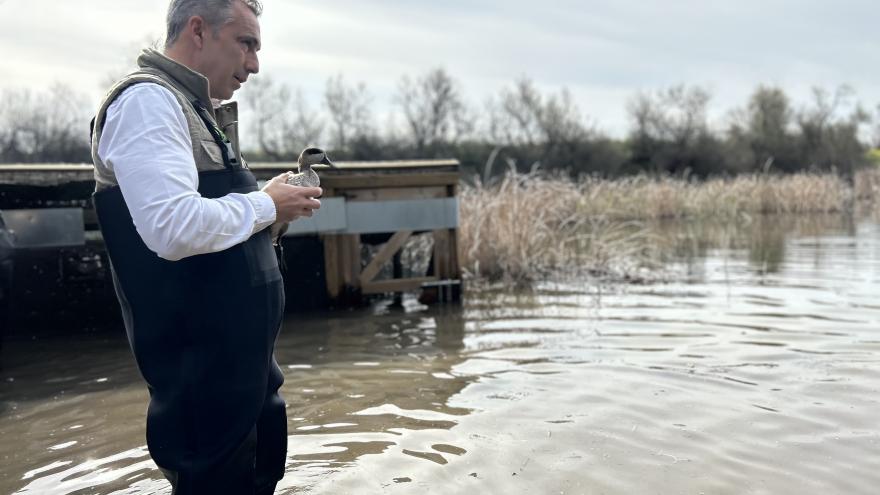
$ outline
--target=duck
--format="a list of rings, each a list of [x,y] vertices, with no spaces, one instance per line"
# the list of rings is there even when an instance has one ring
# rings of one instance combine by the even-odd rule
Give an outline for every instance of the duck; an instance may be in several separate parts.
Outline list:
[[[334,163],[330,160],[325,151],[319,148],[310,147],[303,150],[298,159],[298,173],[288,172],[287,184],[305,187],[320,187],[320,179],[316,172],[311,168],[314,165],[326,165],[332,168],[337,168]]]
[[[287,175],[286,183],[291,185],[303,187],[320,187],[320,179],[318,175],[311,167],[315,165],[326,165],[332,168],[337,168],[324,150],[320,148],[310,147],[306,147],[301,153],[297,161],[298,165],[298,173],[288,172]],[[271,237],[275,246],[279,246],[281,238],[286,231],[289,223],[276,223],[271,226]]]

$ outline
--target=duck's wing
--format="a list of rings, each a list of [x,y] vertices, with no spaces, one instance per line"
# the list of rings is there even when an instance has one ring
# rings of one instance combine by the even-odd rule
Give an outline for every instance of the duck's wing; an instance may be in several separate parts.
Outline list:
[[[287,179],[287,183],[292,185],[304,187],[320,187],[320,180],[318,175],[311,169],[307,169],[304,173],[293,174]]]

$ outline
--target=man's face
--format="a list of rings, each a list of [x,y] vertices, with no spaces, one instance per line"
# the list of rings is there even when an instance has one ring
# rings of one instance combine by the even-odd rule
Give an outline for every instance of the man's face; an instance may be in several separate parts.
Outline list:
[[[243,2],[235,1],[233,8],[232,20],[214,32],[216,27],[212,26],[207,29],[203,38],[204,42],[199,71],[208,78],[210,85],[210,97],[221,100],[229,100],[237,89],[246,81],[250,74],[259,72],[259,62],[257,54],[261,47],[260,29],[257,17]]]

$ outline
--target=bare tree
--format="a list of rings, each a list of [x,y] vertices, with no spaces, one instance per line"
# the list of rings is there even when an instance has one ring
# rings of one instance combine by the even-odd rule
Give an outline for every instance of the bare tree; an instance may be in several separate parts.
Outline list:
[[[33,94],[28,90],[14,90],[8,89],[0,92],[0,160],[6,163],[23,161],[24,157],[28,155],[25,135],[29,126],[26,123],[29,119],[33,103]]]
[[[544,111],[542,98],[532,81],[526,78],[522,78],[514,83],[513,89],[503,89],[498,102],[490,101],[488,105],[490,118],[490,134],[495,141],[507,145],[521,145],[534,146],[541,139],[543,115]]]
[[[802,154],[804,162],[802,166],[816,169],[837,170],[851,180],[855,169],[867,163],[866,153],[867,147],[861,140],[862,128],[871,121],[869,115],[854,99],[855,91],[850,87],[845,85],[837,88],[832,94],[821,88],[814,88],[812,105],[804,108],[798,113],[796,118],[801,140]],[[841,114],[847,106],[852,108],[848,114]]]
[[[399,91],[396,100],[403,111],[407,127],[417,151],[422,152],[430,145],[443,142],[453,143],[473,131],[473,118],[469,116],[458,83],[443,70],[438,68],[430,71],[423,76],[414,80],[407,76],[403,77],[399,85]]]
[[[591,131],[584,125],[582,116],[569,91],[564,87],[558,94],[549,96],[545,101],[541,123],[544,136],[548,143],[558,145],[570,143],[585,139]]]
[[[515,146],[533,146],[540,145],[551,148],[560,144],[569,143],[586,138],[590,132],[583,123],[582,116],[569,91],[564,88],[557,94],[545,96],[541,94],[530,79],[523,77],[514,83],[513,88],[502,89],[498,102],[490,100],[488,104],[489,124],[489,135],[497,142]]]
[[[341,151],[350,149],[350,140],[367,136],[370,132],[372,116],[370,110],[371,99],[366,89],[366,85],[362,82],[354,86],[348,86],[341,74],[333,78],[328,79],[325,90],[324,99],[330,118],[335,149]]]
[[[503,88],[496,100],[490,99],[487,103],[488,126],[487,134],[493,143],[504,148],[505,160],[522,170],[531,170],[540,167],[565,169],[573,175],[600,170],[616,169],[620,163],[619,157],[613,157],[607,140],[593,128],[588,126],[570,92],[564,88],[556,93],[542,94],[531,79],[522,77],[510,87]]]
[[[637,136],[643,136],[658,140],[675,142],[681,145],[687,145],[708,130],[707,115],[707,107],[710,97],[707,90],[697,87],[690,88],[681,85],[658,91],[655,95],[639,94],[629,105],[629,111],[636,125],[634,131]]]
[[[795,169],[799,166],[796,147],[796,136],[794,132],[794,113],[789,98],[781,88],[760,86],[751,95],[748,105],[743,109],[735,110],[732,114],[732,121],[728,129],[728,142],[730,149],[730,160],[737,171],[769,170],[771,166],[783,171]]]
[[[89,120],[88,107],[83,96],[75,92],[67,85],[57,83],[43,92],[35,93],[29,89],[15,90],[4,90],[0,97],[0,161],[7,162],[89,162]]]
[[[308,105],[300,90],[294,91],[284,83],[277,83],[269,77],[255,77],[250,81],[242,96],[242,103],[253,116],[253,131],[259,146],[259,150],[267,159],[275,161],[294,160],[304,147],[316,144],[320,141],[324,125],[323,120],[317,111],[313,111]]]
[[[632,154],[632,162],[637,168],[658,171],[680,173],[694,172],[703,175],[722,170],[724,166],[724,158],[720,142],[709,129],[707,111],[710,94],[704,88],[679,85],[651,94],[642,93],[636,96],[627,107],[633,122],[629,142]]]

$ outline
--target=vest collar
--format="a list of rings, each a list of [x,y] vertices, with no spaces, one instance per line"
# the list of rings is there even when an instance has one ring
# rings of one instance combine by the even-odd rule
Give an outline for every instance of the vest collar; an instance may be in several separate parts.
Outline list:
[[[205,76],[153,49],[144,49],[137,61],[139,67],[157,69],[167,74],[186,92],[197,99],[207,109],[212,113],[214,107],[210,94],[209,81]]]

